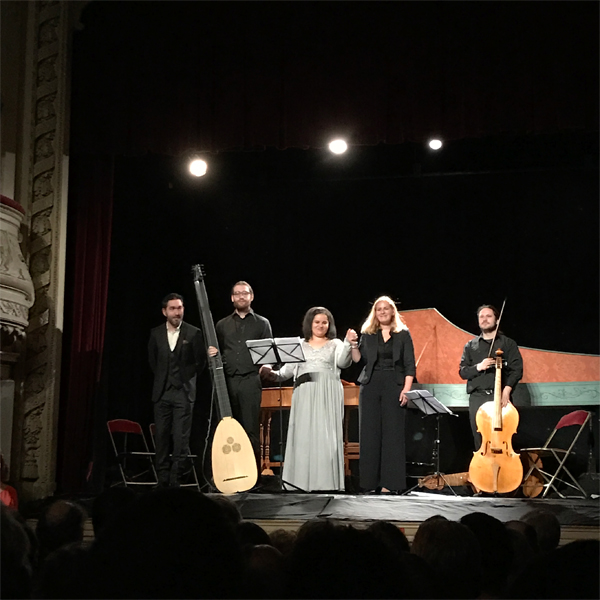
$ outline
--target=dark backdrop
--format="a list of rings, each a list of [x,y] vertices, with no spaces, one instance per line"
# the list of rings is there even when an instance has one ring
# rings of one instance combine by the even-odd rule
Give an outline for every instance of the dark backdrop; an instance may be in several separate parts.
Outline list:
[[[160,298],[174,290],[187,297],[187,320],[199,324],[189,267],[196,262],[205,263],[209,297],[216,320],[230,311],[229,286],[245,278],[256,288],[255,308],[271,320],[276,335],[296,335],[305,309],[319,303],[333,310],[341,335],[348,326],[359,327],[376,295],[387,293],[400,301],[400,309],[435,307],[459,327],[475,331],[474,309],[482,302],[500,303],[508,295],[504,329],[522,345],[564,351],[598,353],[598,143],[598,6],[594,3],[359,3],[91,2],[74,41],[71,151],[76,159],[85,154],[116,167],[95,193],[71,189],[69,203],[79,217],[69,222],[69,257],[79,267],[66,275],[78,319],[66,313],[66,330],[78,333],[66,341],[62,378],[70,384],[61,399],[61,423],[59,487],[76,489],[91,459],[102,460],[106,418],[121,416],[148,422],[150,377],[144,352],[149,329],[161,321]],[[210,151],[208,176],[196,181],[184,172],[184,159],[189,150]],[[345,134],[353,146],[348,154],[335,158],[322,148],[332,133]],[[101,219],[100,243],[95,244],[87,202],[97,211],[114,209],[113,223]],[[450,142],[438,154],[426,150],[423,142],[433,133]],[[99,261],[95,283],[85,276],[96,251]],[[108,271],[108,305],[100,303]],[[94,353],[89,360],[80,355],[91,344]],[[78,424],[81,434],[76,442],[70,434]]]
[[[303,313],[312,305],[325,305],[334,312],[340,337],[348,327],[359,328],[376,296],[386,293],[399,301],[401,310],[434,307],[460,328],[476,332],[475,307],[487,301],[498,305],[508,296],[503,329],[521,345],[549,350],[598,353],[598,254],[597,250],[598,196],[597,148],[593,135],[455,142],[435,156],[416,147],[380,147],[354,149],[346,156],[334,158],[325,151],[268,151],[248,154],[228,153],[216,155],[206,178],[196,179],[186,174],[182,160],[154,155],[117,161],[104,375],[107,418],[126,417],[148,423],[152,419],[150,397],[152,376],[145,357],[149,329],[164,320],[159,309],[162,296],[174,290],[186,298],[186,321],[200,324],[190,269],[197,262],[205,264],[207,289],[215,321],[231,312],[230,286],[239,279],[249,280],[255,291],[254,309],[271,319],[275,336],[299,335]],[[201,452],[210,405],[210,383],[205,375],[196,414],[194,449]],[[354,382],[357,372],[351,367],[343,375]],[[466,172],[475,155],[478,169]],[[450,457],[456,463],[465,448]]]
[[[393,146],[353,149],[346,156],[334,157],[325,151],[273,151],[216,155],[206,178],[195,179],[184,171],[185,162],[169,157],[121,158],[116,175],[109,311],[121,327],[132,328],[145,340],[148,328],[161,321],[160,300],[168,291],[180,291],[187,299],[187,319],[198,322],[190,265],[203,262],[207,272],[206,284],[215,320],[231,311],[229,292],[234,281],[246,279],[255,287],[255,309],[270,318],[276,335],[298,334],[304,310],[319,303],[332,309],[341,335],[349,325],[358,329],[376,296],[385,292],[399,301],[401,309],[435,307],[460,328],[476,331],[475,308],[484,301],[500,304],[508,296],[504,329],[524,346],[563,351],[594,353],[598,352],[597,143],[593,136],[580,135],[568,148],[563,135],[506,141],[506,154],[498,154],[498,139],[450,143],[438,154],[422,153],[418,176],[410,174],[415,167],[414,152],[407,157],[406,148]],[[480,168],[467,171],[466,145],[477,155]],[[527,143],[532,156],[527,164],[516,150]],[[560,165],[548,148],[563,151]],[[550,157],[535,153],[542,148]]]
[[[110,2],[92,1],[81,16],[83,26],[74,38],[73,152],[121,154],[165,153],[178,154],[191,150],[214,151],[276,147],[324,147],[331,135],[344,135],[354,144],[419,142],[433,133],[456,139],[507,132],[549,133],[567,130],[598,129],[598,3],[589,2],[224,2],[136,1]]]

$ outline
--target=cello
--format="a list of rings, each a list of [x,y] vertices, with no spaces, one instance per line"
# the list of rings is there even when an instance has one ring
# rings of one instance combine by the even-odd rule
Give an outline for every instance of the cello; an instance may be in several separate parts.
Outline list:
[[[523,476],[523,468],[519,454],[515,453],[512,447],[512,437],[516,432],[519,420],[518,410],[510,403],[503,408],[501,404],[502,386],[501,380],[502,360],[502,350],[498,349],[496,353],[495,364],[496,371],[495,376],[494,400],[483,404],[479,409],[476,415],[476,422],[478,430],[482,436],[481,447],[474,454],[469,467],[469,479],[477,489],[491,493],[509,493],[517,489],[521,483]]]

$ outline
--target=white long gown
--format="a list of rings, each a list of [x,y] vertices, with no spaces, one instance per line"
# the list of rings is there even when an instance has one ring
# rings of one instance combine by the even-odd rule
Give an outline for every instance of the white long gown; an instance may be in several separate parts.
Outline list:
[[[303,340],[302,345],[306,361],[296,366],[286,364],[279,372],[279,378],[283,380],[293,375],[295,380],[304,374],[311,373],[314,380],[303,383],[294,389],[287,438],[283,471],[283,480],[305,491],[325,490],[329,491],[344,490],[343,424],[344,406],[343,389],[340,377],[340,369],[348,367],[351,363],[351,348],[349,342],[333,339],[317,350]],[[285,486],[289,490],[293,490],[292,486]]]

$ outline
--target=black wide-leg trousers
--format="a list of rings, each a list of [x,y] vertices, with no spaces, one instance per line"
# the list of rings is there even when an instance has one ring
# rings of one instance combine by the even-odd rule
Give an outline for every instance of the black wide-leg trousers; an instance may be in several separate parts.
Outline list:
[[[396,375],[394,371],[373,371],[370,381],[360,389],[359,408],[359,430],[360,454],[359,463],[361,488],[371,490],[381,487],[394,491],[406,490],[405,423],[406,416],[405,408],[400,405],[399,398],[403,386],[396,382]]]

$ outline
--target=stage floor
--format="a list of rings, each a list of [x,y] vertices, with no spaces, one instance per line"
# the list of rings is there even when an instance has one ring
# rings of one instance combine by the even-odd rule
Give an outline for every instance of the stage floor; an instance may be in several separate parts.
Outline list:
[[[351,524],[356,527],[365,527],[374,521],[382,520],[394,523],[403,529],[410,541],[421,522],[434,515],[442,515],[451,520],[458,520],[465,515],[475,512],[484,512],[502,521],[517,520],[531,510],[541,508],[554,512],[561,524],[562,532],[561,544],[578,539],[600,539],[600,503],[597,497],[589,499],[545,499],[456,496],[431,492],[415,491],[405,496],[386,496],[307,493],[242,493],[231,496],[241,512],[244,519],[258,523],[268,532],[278,529],[296,529],[306,521],[316,518],[327,518],[337,522]]]
[[[431,516],[442,515],[449,519],[458,521],[462,517],[473,512],[484,512],[502,521],[517,520],[531,510],[541,508],[555,513],[561,525],[561,545],[579,539],[600,539],[600,503],[597,493],[587,499],[480,497],[465,495],[454,496],[446,489],[439,491],[414,491],[404,496],[387,496],[323,493],[302,493],[280,492],[272,480],[262,491],[245,492],[228,496],[238,507],[244,520],[255,522],[269,533],[277,529],[296,530],[306,521],[317,518],[326,518],[341,524],[348,524],[358,528],[365,528],[375,521],[389,521],[401,528],[411,543],[420,524]],[[22,507],[22,514],[30,525],[35,529],[42,503],[38,501]],[[84,540],[90,542],[94,539],[92,520],[87,518],[84,530]],[[85,506],[90,514],[93,506],[93,497],[73,498]],[[464,488],[457,487],[456,490],[464,492]],[[207,496],[220,495],[207,493]]]

